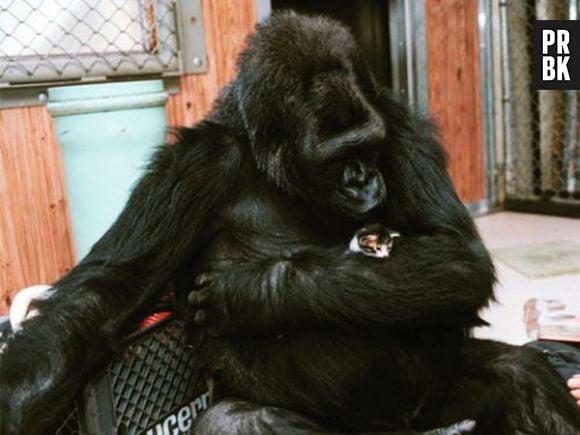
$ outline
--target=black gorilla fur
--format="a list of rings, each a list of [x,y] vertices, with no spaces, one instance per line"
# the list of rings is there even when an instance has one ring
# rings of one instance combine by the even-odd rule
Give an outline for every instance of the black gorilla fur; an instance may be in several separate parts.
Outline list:
[[[174,281],[182,300],[195,285],[193,318],[218,333],[204,338],[198,353],[211,376],[217,404],[200,419],[197,432],[204,434],[306,433],[345,430],[389,430],[400,433],[446,425],[469,417],[477,421],[476,434],[536,433],[571,434],[580,427],[580,414],[560,379],[536,352],[493,342],[465,339],[466,329],[482,323],[477,313],[492,297],[494,268],[467,212],[457,198],[446,171],[444,154],[429,126],[374,84],[347,29],[330,20],[280,13],[259,26],[240,59],[237,77],[222,93],[211,113],[192,129],[183,129],[178,143],[160,149],[116,222],[77,267],[55,284],[55,295],[36,304],[39,315],[26,321],[23,331],[9,341],[0,363],[1,434],[40,434],[55,423],[88,378],[105,363],[127,330],[168,283]],[[404,234],[388,262],[358,254],[343,255],[352,234],[365,222],[380,222]],[[205,282],[195,278],[202,271]],[[194,337],[200,328],[192,324]]]

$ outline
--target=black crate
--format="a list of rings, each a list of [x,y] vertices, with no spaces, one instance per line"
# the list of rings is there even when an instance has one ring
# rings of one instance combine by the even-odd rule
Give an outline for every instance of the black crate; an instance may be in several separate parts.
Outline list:
[[[56,435],[91,435],[116,434],[147,435],[188,434],[197,414],[209,406],[209,394],[204,380],[195,368],[193,350],[186,344],[184,323],[170,315],[134,338],[129,339],[125,350],[114,358],[109,367],[89,384],[73,408],[56,431]]]

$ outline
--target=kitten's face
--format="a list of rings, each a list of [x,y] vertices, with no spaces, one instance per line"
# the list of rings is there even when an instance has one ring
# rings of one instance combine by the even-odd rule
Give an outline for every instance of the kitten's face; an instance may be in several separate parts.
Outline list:
[[[380,258],[388,258],[392,249],[396,238],[400,237],[399,233],[392,231],[381,225],[373,225],[373,226],[362,228],[356,232],[349,245],[349,250],[352,252],[359,252],[365,255]]]

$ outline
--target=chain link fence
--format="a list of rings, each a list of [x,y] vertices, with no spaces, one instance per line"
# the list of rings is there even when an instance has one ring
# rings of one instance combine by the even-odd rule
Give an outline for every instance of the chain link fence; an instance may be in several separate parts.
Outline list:
[[[7,83],[12,84],[69,80],[83,77],[124,76],[179,72],[179,57],[176,1],[170,0],[0,0],[0,84]]]
[[[504,28],[503,51],[505,95],[509,104],[507,113],[506,134],[507,157],[506,192],[508,200],[531,201],[556,204],[580,205],[580,147],[579,143],[580,127],[579,117],[580,107],[580,91],[534,91],[532,83],[532,33],[534,20],[555,20],[578,19],[579,0],[505,0],[500,4],[506,9],[502,15]]]

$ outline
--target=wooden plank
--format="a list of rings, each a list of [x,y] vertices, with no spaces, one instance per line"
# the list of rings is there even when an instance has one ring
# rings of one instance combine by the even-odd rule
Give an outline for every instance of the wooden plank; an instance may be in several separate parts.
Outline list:
[[[50,283],[68,270],[73,263],[72,241],[67,213],[59,146],[55,142],[50,118],[43,106],[17,109],[7,109],[0,111],[0,314],[5,312],[15,289],[38,283]]]
[[[427,60],[429,91],[429,104],[431,113],[439,127],[441,136],[450,158],[450,173],[460,198],[467,203],[478,201],[484,198],[483,142],[481,120],[478,33],[478,2],[474,0],[427,0],[425,6],[426,20]]]
[[[44,106],[0,110],[0,314],[6,313],[12,295],[16,290],[29,285],[52,282],[68,270],[74,262],[59,147],[55,140],[50,117]],[[202,0],[208,65],[208,73],[183,76],[180,81],[180,93],[171,97],[166,107],[169,125],[190,125],[199,120],[210,108],[220,89],[234,74],[236,57],[246,37],[254,29],[255,17],[255,0]]]

